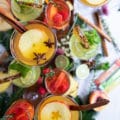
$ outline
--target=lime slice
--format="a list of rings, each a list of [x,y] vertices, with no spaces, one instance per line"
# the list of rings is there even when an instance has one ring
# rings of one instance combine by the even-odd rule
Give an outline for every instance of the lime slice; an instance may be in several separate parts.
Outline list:
[[[63,55],[58,55],[60,56],[57,56],[55,60],[55,64],[57,68],[64,69],[68,68],[68,67],[70,63],[69,59],[67,59],[69,58]]]
[[[71,118],[71,113],[68,107],[66,107],[68,106],[61,102],[52,102],[47,104],[46,104],[41,111],[41,120],[70,120]]]
[[[77,36],[73,34],[71,38],[70,39],[70,43],[69,43],[72,56],[74,56],[83,60],[87,60],[93,57],[97,54],[97,50],[98,46],[97,44],[91,45],[89,49],[84,48],[80,43],[80,41],[78,37],[79,36]]]
[[[76,70],[76,76],[80,79],[86,79],[88,76],[90,72],[90,71],[87,65],[86,64],[82,64],[78,66]]]

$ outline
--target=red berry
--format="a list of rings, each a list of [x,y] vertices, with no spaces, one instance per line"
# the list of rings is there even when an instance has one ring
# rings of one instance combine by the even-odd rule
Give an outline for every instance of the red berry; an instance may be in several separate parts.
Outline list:
[[[40,76],[37,82],[38,84],[42,84],[43,80],[42,76],[41,78]]]
[[[56,13],[53,18],[53,20],[54,24],[58,26],[61,25],[62,21],[63,18],[61,14],[57,13]]]
[[[45,95],[47,91],[46,90],[45,88],[41,86],[38,90],[38,93],[41,95]]]
[[[42,74],[46,74],[50,72],[50,68],[46,68],[45,69],[44,68],[42,72],[44,73]]]

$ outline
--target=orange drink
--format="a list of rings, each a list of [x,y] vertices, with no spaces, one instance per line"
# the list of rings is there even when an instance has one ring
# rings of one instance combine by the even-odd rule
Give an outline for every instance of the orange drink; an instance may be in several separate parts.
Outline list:
[[[82,120],[81,117],[82,117],[80,112],[78,111],[72,111],[69,109],[69,105],[76,105],[76,102],[72,99],[70,97],[56,96],[48,96],[47,98],[43,99],[39,105],[37,107],[35,115],[35,120]]]
[[[69,24],[70,19],[71,15],[71,12],[68,6],[64,0],[53,0],[49,2],[46,8],[45,12],[46,20],[49,26],[50,26],[57,29],[62,29],[66,28]]]
[[[107,0],[79,0],[82,2],[87,5],[92,7],[96,7],[101,6],[107,3],[109,1]]]
[[[27,30],[28,29],[25,33],[21,34],[15,31],[12,36],[11,39],[10,43],[11,51],[12,54],[16,59],[25,64],[34,66],[37,65],[44,65],[48,63],[54,56],[56,51],[56,37],[53,32],[52,32],[50,28],[41,22],[35,21],[31,21],[33,22],[28,22],[30,23],[26,25]]]

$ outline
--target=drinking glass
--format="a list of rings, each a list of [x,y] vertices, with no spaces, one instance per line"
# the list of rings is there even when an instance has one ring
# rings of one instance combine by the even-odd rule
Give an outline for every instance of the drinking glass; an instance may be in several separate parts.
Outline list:
[[[35,111],[35,120],[52,120],[53,118],[61,120],[82,120],[82,113],[79,111],[71,111],[68,106],[71,105],[77,105],[77,104],[74,100],[74,99],[68,96],[64,97],[65,96],[56,96],[50,95],[46,97],[38,104],[38,105]],[[65,116],[67,113],[67,118],[65,118]],[[45,112],[45,116],[44,114]]]
[[[33,66],[37,66],[37,65],[41,66],[45,65],[50,62],[53,57],[54,57],[56,50],[56,36],[49,27],[42,22],[35,20],[37,21],[32,21],[27,24],[26,27],[28,30],[24,33],[23,34],[19,33],[16,31],[13,32],[10,42],[10,49],[13,57],[17,60],[25,64]]]

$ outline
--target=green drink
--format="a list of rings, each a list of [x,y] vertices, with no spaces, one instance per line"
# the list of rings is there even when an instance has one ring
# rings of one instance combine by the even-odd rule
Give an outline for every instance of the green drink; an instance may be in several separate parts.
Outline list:
[[[34,0],[30,1],[27,2],[23,0],[11,0],[11,9],[14,16],[20,20],[25,22],[26,21],[34,20],[35,19],[40,16],[40,15],[43,10],[43,5],[42,5],[44,1],[45,0],[37,0],[37,4]],[[40,6],[38,7],[34,6],[36,5]]]
[[[40,68],[35,66],[31,67],[32,66],[28,66],[16,61],[13,61],[9,66],[9,74],[10,76],[15,75],[20,73],[20,77],[17,78],[13,80],[13,84],[19,87],[26,88],[31,86],[34,85],[37,81],[40,75]]]

